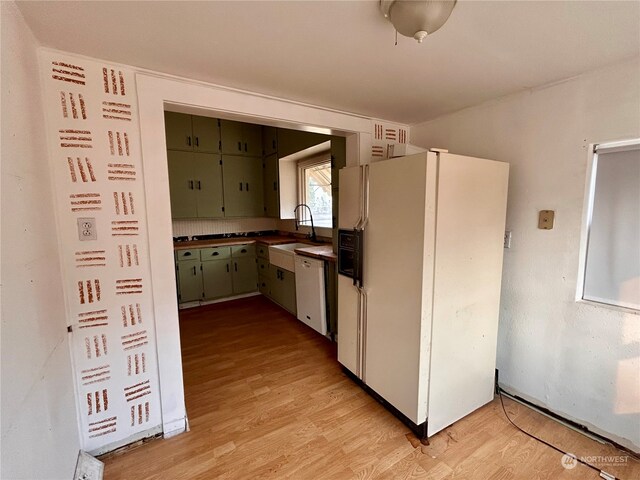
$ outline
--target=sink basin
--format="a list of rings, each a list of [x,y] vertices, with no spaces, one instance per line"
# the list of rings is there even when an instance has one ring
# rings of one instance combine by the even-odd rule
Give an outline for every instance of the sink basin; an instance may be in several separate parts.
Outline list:
[[[269,246],[269,260],[271,264],[283,269],[293,272],[295,271],[294,254],[295,256],[294,250],[298,248],[308,247],[308,244],[296,242],[297,243],[292,243]]]

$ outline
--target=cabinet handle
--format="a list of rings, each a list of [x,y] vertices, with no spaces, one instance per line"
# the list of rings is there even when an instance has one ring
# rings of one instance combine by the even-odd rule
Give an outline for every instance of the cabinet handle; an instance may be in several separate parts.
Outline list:
[[[227,262],[226,266],[226,270],[228,274],[230,270],[229,268],[229,264]]]
[[[194,184],[193,180],[189,180],[188,183],[188,188],[192,190],[194,189]]]
[[[237,266],[237,262],[234,263],[234,269],[236,273],[238,271]]]
[[[274,181],[273,184],[273,190],[276,191],[277,191],[277,182]]]
[[[243,186],[242,182],[239,182],[239,190],[242,191],[243,191]]]
[[[249,183],[246,183],[246,190],[248,193],[249,189]]]
[[[219,252],[214,252],[213,251],[212,256],[218,256],[219,254]]]
[[[199,137],[196,136],[195,139],[195,146],[198,147],[199,147]]]
[[[197,189],[200,190],[201,190],[201,181],[197,181]]]
[[[191,256],[191,252],[186,252],[182,255],[186,257],[187,256]]]
[[[238,142],[238,147],[239,151],[242,151],[242,146],[241,142]]]
[[[192,145],[191,141],[191,137],[189,136],[187,136],[187,142],[188,146],[191,146]]]
[[[247,251],[247,250],[243,248],[242,250],[241,248],[241,253],[246,253]]]
[[[272,147],[275,151],[276,147],[276,141],[274,138],[272,141]]]
[[[197,267],[193,266],[193,274],[195,277],[196,273],[196,268]]]
[[[247,144],[245,141],[244,148],[245,152],[249,151],[248,150]]]

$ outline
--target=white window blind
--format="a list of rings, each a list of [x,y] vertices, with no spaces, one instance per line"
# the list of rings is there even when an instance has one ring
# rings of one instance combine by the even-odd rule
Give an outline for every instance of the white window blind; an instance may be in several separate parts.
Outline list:
[[[594,163],[595,180],[592,184],[590,198],[591,204],[583,294],[583,299],[634,309],[640,309],[640,142],[610,146],[602,145],[595,148]]]

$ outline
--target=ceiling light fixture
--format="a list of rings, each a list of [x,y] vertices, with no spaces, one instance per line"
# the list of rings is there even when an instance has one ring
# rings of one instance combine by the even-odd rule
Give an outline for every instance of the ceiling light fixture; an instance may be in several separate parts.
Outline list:
[[[382,13],[393,25],[397,32],[405,36],[415,38],[420,44],[426,36],[433,33],[443,26],[448,19],[457,1],[458,0],[380,0],[380,9]]]

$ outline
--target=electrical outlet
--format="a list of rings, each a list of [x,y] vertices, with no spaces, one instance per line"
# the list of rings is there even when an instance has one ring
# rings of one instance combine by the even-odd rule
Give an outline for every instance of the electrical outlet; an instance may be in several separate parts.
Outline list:
[[[95,218],[77,218],[78,234],[80,241],[97,240],[97,234],[96,223]]]
[[[504,236],[503,244],[504,248],[511,248],[511,244],[512,232],[510,231],[505,231]]]
[[[73,480],[102,480],[104,471],[104,463],[85,452],[81,450],[79,453]]]

